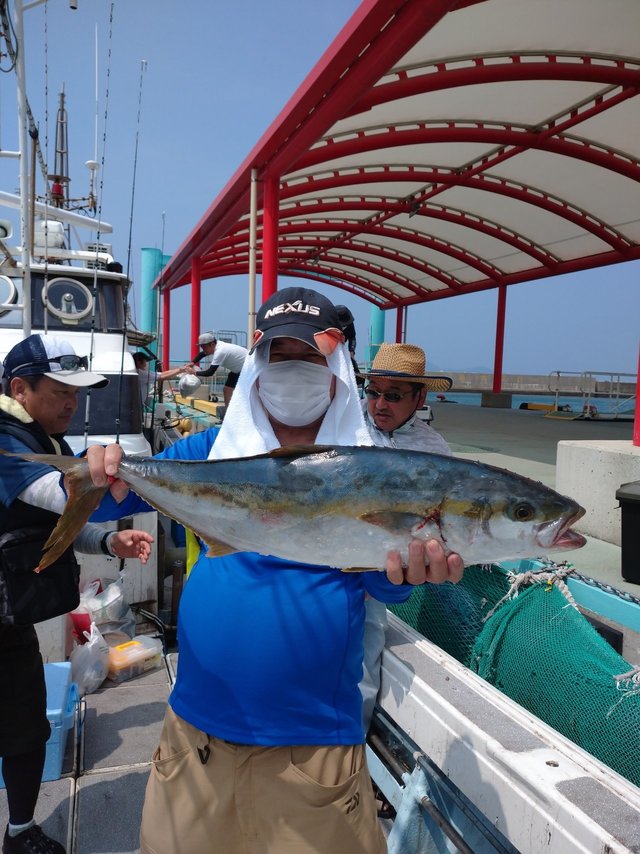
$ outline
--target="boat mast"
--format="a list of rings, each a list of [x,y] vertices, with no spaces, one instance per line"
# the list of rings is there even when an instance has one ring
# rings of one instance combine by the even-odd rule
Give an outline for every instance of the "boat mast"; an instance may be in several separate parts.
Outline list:
[[[68,190],[69,178],[68,155],[68,137],[67,133],[68,125],[67,113],[65,105],[64,85],[59,94],[59,102],[56,123],[55,161],[53,174],[49,175],[48,179],[52,181],[51,188],[51,202],[54,207],[69,209],[69,195]]]
[[[14,0],[15,18],[15,29],[17,46],[16,67],[18,115],[20,211],[21,251],[22,276],[23,330],[24,337],[31,335],[31,275],[30,238],[28,166],[27,158],[28,144],[28,125],[26,91],[26,80],[24,56],[24,38],[23,15],[24,6],[22,0]],[[28,6],[38,5],[45,0],[36,0]]]

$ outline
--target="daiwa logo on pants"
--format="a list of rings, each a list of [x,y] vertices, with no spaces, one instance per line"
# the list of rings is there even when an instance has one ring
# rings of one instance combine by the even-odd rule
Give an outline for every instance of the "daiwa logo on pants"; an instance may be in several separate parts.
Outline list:
[[[319,316],[320,312],[320,307],[303,303],[300,299],[292,303],[287,302],[273,307],[266,312],[264,318],[265,320],[277,315],[292,313],[298,313],[307,314],[311,316]]]

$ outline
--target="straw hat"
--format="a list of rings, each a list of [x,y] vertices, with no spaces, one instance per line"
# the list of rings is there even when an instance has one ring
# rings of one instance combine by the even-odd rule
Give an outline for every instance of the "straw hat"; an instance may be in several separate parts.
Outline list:
[[[440,392],[448,391],[453,385],[452,378],[445,376],[430,376],[425,374],[426,364],[425,352],[418,346],[400,343],[382,343],[369,370],[362,372],[362,376],[372,379],[378,377],[425,385],[428,390]]]

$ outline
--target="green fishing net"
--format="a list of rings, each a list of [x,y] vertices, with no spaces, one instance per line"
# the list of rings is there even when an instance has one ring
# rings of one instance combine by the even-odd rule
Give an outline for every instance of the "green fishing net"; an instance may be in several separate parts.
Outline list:
[[[548,572],[509,574],[503,567],[468,567],[460,584],[426,585],[416,588],[407,602],[388,607],[393,613],[522,706],[636,785],[640,785],[640,674],[606,642],[574,606],[560,573]]]

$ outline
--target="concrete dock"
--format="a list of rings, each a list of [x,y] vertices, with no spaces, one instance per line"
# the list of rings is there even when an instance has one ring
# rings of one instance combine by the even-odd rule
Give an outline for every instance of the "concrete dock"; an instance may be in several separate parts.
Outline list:
[[[456,455],[508,469],[540,481],[555,488],[558,443],[562,441],[605,442],[631,442],[633,431],[633,421],[558,420],[545,417],[542,412],[516,409],[498,409],[429,400],[434,416],[431,425],[443,435]],[[586,546],[577,551],[549,555],[557,560],[569,560],[579,572],[640,597],[640,585],[626,582],[621,576],[621,550],[619,546],[588,536]],[[614,492],[605,498],[614,507],[618,507]]]

